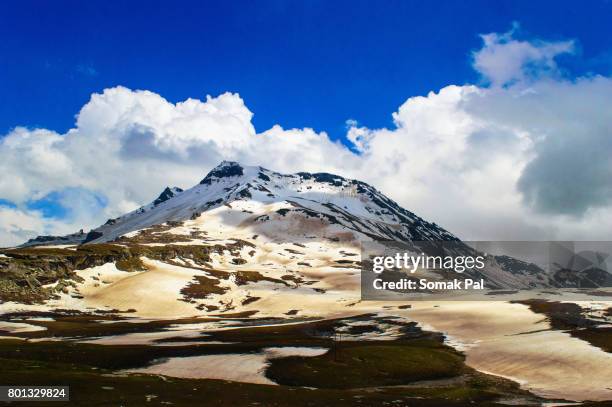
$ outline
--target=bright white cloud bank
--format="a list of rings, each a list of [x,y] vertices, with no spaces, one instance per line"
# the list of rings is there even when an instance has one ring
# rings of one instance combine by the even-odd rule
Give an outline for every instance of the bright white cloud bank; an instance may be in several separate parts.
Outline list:
[[[217,97],[171,104],[156,93],[116,87],[94,95],[77,116],[76,126],[64,135],[42,129],[17,128],[0,140],[0,198],[16,203],[16,208],[0,207],[0,246],[18,243],[37,234],[64,233],[94,226],[152,200],[167,185],[189,187],[198,182],[208,170],[226,158],[283,172],[326,171],[369,182],[407,208],[466,239],[612,239],[612,99],[612,79],[599,76],[563,80],[554,58],[573,51],[573,42],[518,41],[511,33],[482,35],[484,47],[473,54],[473,66],[490,86],[449,86],[423,97],[411,97],[393,114],[394,128],[366,129],[351,121],[347,136],[359,154],[311,129],[284,129],[278,126],[258,134],[251,121],[252,115],[238,94],[225,93]],[[26,210],[26,203],[57,191],[72,191],[62,203],[72,211],[62,222],[45,219],[40,212]],[[104,197],[108,205],[102,210],[88,203],[92,195]]]

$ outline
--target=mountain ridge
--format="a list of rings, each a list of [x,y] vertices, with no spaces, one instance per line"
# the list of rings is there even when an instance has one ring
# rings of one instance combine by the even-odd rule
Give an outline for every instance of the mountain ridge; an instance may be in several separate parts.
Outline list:
[[[402,207],[365,182],[345,178],[336,174],[299,172],[294,174],[283,174],[258,166],[244,166],[234,161],[223,161],[209,172],[198,184],[187,190],[166,187],[154,201],[122,216],[108,220],[105,224],[93,229],[86,235],[70,235],[71,239],[40,236],[27,242],[23,246],[84,243],[98,243],[111,241],[124,234],[170,221],[182,221],[195,218],[203,212],[238,200],[253,199],[266,203],[286,201],[307,216],[314,216],[316,212],[331,222],[339,222],[342,226],[376,240],[459,240],[457,237],[434,223],[430,223]]]

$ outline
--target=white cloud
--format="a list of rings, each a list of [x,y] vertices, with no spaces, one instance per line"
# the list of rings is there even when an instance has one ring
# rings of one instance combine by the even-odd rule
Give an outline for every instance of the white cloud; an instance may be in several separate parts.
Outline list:
[[[368,171],[360,175],[415,212],[440,224],[467,239],[612,239],[608,220],[601,223],[607,216],[612,219],[612,167],[608,158],[612,153],[609,124],[612,120],[612,80],[600,76],[572,81],[535,81],[530,87],[486,88],[449,86],[427,96],[408,99],[393,116],[396,127],[392,129],[351,128],[348,137],[357,143]]]
[[[60,234],[67,234],[77,230],[74,225],[47,219],[45,219],[41,213],[37,211],[25,211],[14,208],[0,206],[0,247],[5,247],[24,242],[45,230],[53,230]]]
[[[481,103],[487,96],[489,91],[471,86],[450,86],[428,96],[408,99],[393,116],[397,128],[389,130],[352,129],[349,134],[361,133],[361,140],[368,140],[361,145],[363,157],[370,169],[368,179],[401,203],[410,203],[407,207],[424,217],[432,220],[465,237],[488,236],[503,236],[500,230],[493,231],[506,217],[517,215],[508,211],[520,206],[520,199],[514,186],[529,158],[531,142],[522,131],[516,132],[470,113],[467,106],[471,103]]]
[[[208,170],[225,158],[284,172],[309,171],[328,171],[369,182],[414,212],[467,239],[612,239],[612,191],[607,180],[612,179],[610,128],[612,121],[612,79],[601,77],[579,78],[571,81],[549,74],[556,70],[555,57],[572,49],[572,42],[557,43],[517,41],[512,33],[483,35],[484,47],[475,54],[475,66],[494,86],[449,86],[422,97],[411,97],[393,113],[394,127],[378,129],[361,128],[356,120],[347,120],[347,139],[354,143],[357,153],[311,129],[282,129],[279,125],[257,134],[252,122],[252,114],[238,94],[227,93],[202,100],[190,99],[174,105],[155,93],[116,87],[95,95],[79,112],[75,127],[63,135],[44,129],[17,128],[0,140],[0,198],[16,203],[17,208],[1,208],[0,231],[2,242],[18,243],[37,233],[64,233],[94,226],[152,200],[166,184],[188,187],[198,182]],[[43,218],[40,213],[26,210],[27,201],[41,198],[53,191],[60,193],[72,216],[60,222]],[[108,204],[102,211],[91,200],[93,196],[104,196]]]
[[[548,42],[544,41],[523,41],[515,39],[514,36],[519,28],[516,23],[511,31],[502,34],[492,33],[480,35],[484,44],[483,48],[473,53],[473,66],[485,79],[495,86],[502,86],[522,81],[529,77],[537,77],[543,74],[555,74],[558,70],[555,58],[561,54],[574,53],[575,45],[573,41]]]

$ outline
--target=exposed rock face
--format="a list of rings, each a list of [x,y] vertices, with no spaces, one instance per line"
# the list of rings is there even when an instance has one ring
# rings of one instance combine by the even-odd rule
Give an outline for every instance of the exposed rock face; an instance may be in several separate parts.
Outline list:
[[[175,187],[174,188],[166,187],[159,196],[158,198],[153,201],[153,205],[156,206],[162,203],[184,191],[181,188]]]
[[[223,161],[220,165],[216,167],[212,170],[207,175],[200,183],[201,184],[210,185],[213,181],[218,180],[222,178],[227,178],[231,177],[242,176],[244,173],[242,166],[239,163],[230,161]]]

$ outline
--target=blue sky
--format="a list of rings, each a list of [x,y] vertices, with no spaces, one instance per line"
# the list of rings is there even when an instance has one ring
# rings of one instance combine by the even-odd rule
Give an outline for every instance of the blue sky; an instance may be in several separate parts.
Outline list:
[[[612,1],[525,1],[259,1],[237,2],[0,1],[0,246],[42,234],[62,234],[94,226],[153,200],[166,185],[189,188],[222,159],[237,160],[283,172],[326,171],[368,181],[405,207],[461,236],[473,240],[550,238],[612,239],[612,169],[608,166],[612,143],[608,133],[612,102]]]
[[[313,127],[316,131],[326,131],[333,138],[343,138],[347,118],[372,128],[388,126],[391,121],[390,113],[409,96],[422,95],[450,84],[478,83],[479,78],[470,65],[470,51],[481,46],[478,34],[508,30],[514,20],[520,22],[524,36],[553,40],[578,38],[582,59],[568,66],[576,73],[610,71],[612,57],[609,52],[609,27],[612,2],[589,1],[588,6],[566,1],[444,1],[436,3],[425,1],[308,1],[181,2],[35,1],[1,2],[0,14],[0,135],[18,125],[47,128],[63,132],[74,125],[74,116],[93,93],[117,85],[154,91],[172,102],[230,91],[239,93],[255,116],[253,120],[258,132],[278,123],[287,128]]]

